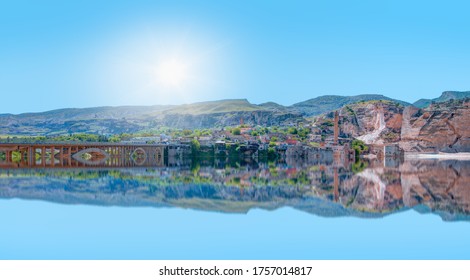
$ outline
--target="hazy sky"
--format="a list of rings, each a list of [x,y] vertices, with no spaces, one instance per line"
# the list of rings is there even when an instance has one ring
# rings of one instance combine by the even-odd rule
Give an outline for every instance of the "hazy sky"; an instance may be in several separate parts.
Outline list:
[[[0,113],[34,112],[67,107],[172,104],[231,98],[245,98],[254,103],[273,101],[287,105],[326,94],[349,95],[377,93],[411,102],[421,98],[438,97],[443,90],[470,90],[470,32],[469,1],[214,1],[4,1],[0,2]]]

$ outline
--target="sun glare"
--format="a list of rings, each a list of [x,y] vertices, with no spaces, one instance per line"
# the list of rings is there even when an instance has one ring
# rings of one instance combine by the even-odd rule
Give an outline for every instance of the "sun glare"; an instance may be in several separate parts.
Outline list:
[[[170,60],[164,61],[158,66],[156,76],[157,74],[157,79],[159,83],[165,86],[170,87],[181,87],[187,81],[188,77],[188,65],[184,62],[180,60],[176,59],[172,59]]]

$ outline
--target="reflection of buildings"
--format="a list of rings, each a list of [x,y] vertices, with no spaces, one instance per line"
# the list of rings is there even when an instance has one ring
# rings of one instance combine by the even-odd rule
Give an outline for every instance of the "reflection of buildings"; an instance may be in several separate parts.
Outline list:
[[[390,167],[394,168],[398,167],[401,161],[403,161],[404,153],[402,149],[400,149],[399,145],[395,143],[390,143],[388,144],[377,144],[369,145],[370,153],[375,155],[379,160],[383,161],[383,165],[386,167]]]
[[[339,145],[328,147],[322,147],[296,146],[291,146],[287,148],[284,159],[287,161],[299,161],[304,162],[310,164],[322,164],[324,163],[337,166],[348,166],[350,162],[354,160],[354,151],[350,149],[348,144],[343,145]]]

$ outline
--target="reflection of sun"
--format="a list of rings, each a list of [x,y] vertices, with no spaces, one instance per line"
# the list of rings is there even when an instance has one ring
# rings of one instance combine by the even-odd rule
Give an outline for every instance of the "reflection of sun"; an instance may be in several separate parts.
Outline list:
[[[180,87],[185,83],[188,78],[188,65],[182,61],[177,59],[172,59],[170,60],[164,61],[158,65],[157,71],[156,75],[159,83],[167,87]]]

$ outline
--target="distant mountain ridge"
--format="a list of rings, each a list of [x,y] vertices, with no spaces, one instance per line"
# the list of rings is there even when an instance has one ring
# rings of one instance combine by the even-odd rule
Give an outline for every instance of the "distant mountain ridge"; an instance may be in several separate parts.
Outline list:
[[[178,105],[131,106],[109,107],[78,108],[61,109],[38,113],[8,114],[0,114],[0,135],[55,135],[77,133],[115,134],[135,132],[154,129],[164,126],[184,129],[211,128],[239,125],[242,120],[245,124],[268,126],[294,125],[299,122],[304,122],[306,118],[323,114],[339,109],[346,105],[364,101],[383,100],[406,106],[412,105],[403,101],[376,94],[363,94],[365,95],[347,96],[327,95],[318,97],[289,106],[285,106],[272,102],[253,104],[245,99],[230,99]],[[470,96],[470,92],[456,92],[450,91],[444,93],[438,98],[430,100],[429,105],[433,101],[465,98]],[[422,105],[429,101],[418,100],[415,104]]]
[[[469,97],[470,97],[470,91],[446,91],[442,93],[440,97],[432,99],[421,99],[413,103],[414,106],[419,108],[423,108],[427,107],[433,102],[443,102],[447,101],[451,99],[456,99],[454,100],[463,99]]]
[[[176,106],[166,111],[167,113],[180,114],[189,114],[194,115],[216,113],[225,113],[229,112],[242,111],[246,112],[250,111],[265,110],[262,107],[252,104],[246,99],[224,99],[226,100],[213,101],[201,102]]]

